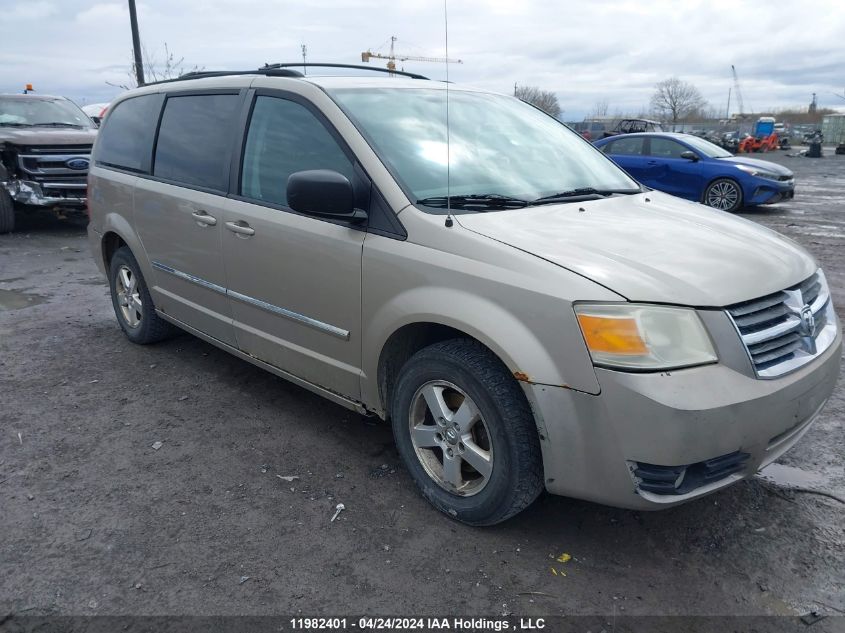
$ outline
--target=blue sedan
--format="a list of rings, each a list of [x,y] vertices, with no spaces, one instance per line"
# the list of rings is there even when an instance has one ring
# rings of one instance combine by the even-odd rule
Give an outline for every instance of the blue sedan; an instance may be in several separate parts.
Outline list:
[[[730,212],[736,211],[744,206],[770,204],[794,197],[794,174],[788,169],[775,163],[742,156],[735,156],[714,144],[693,135],[670,133],[644,133],[612,137],[596,141],[594,145],[609,156],[635,179],[648,187]]]

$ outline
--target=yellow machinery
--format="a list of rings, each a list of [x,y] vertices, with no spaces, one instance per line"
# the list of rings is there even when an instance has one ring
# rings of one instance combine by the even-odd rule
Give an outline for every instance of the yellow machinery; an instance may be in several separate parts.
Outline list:
[[[395,53],[394,49],[394,45],[397,39],[394,35],[390,37],[390,50],[389,55],[373,52],[369,49],[361,54],[362,62],[369,62],[371,58],[384,59],[388,60],[386,67],[392,71],[396,71],[396,61],[404,62],[405,61],[414,61],[438,63],[464,63],[459,59],[453,59],[442,57],[431,57],[406,55]]]

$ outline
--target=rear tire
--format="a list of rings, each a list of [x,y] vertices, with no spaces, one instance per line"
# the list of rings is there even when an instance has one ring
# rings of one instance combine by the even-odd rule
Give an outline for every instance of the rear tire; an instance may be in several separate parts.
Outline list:
[[[733,213],[737,211],[742,207],[743,201],[743,196],[742,189],[737,182],[729,178],[721,178],[715,180],[709,184],[704,193],[703,198],[703,204],[729,213]]]
[[[128,339],[134,343],[144,345],[161,341],[173,335],[178,329],[157,315],[147,286],[138,264],[129,248],[124,245],[115,252],[110,262],[109,273],[110,292],[114,309],[118,322]]]
[[[15,223],[14,206],[14,202],[6,191],[0,189],[0,234],[8,233],[13,231]]]
[[[393,393],[391,416],[396,445],[406,467],[425,498],[438,509],[461,522],[474,526],[492,525],[506,520],[529,506],[544,488],[539,436],[532,412],[523,392],[504,364],[488,349],[475,340],[453,339],[434,344],[416,353],[401,369]]]

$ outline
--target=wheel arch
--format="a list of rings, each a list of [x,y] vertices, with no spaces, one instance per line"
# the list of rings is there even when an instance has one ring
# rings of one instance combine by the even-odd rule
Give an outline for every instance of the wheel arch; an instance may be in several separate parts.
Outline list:
[[[522,382],[572,387],[590,393],[600,392],[594,369],[580,337],[561,346],[551,346],[539,338],[533,328],[518,315],[510,312],[501,305],[478,295],[441,288],[434,294],[441,299],[440,304],[454,306],[454,313],[433,314],[425,309],[437,303],[428,292],[408,290],[397,303],[389,303],[366,321],[362,342],[364,351],[362,385],[362,399],[367,407],[383,417],[387,417],[393,381],[404,363],[417,351],[433,343],[450,338],[467,338],[479,342],[501,361],[515,380]],[[561,315],[560,332],[563,339],[573,339],[565,333],[578,331],[577,324],[567,322],[565,315]],[[410,308],[411,295],[418,295],[414,303],[420,310],[397,315],[399,305]],[[566,363],[557,362],[562,358],[568,358]]]
[[[403,325],[391,333],[381,348],[378,360],[377,376],[378,400],[385,417],[388,417],[389,405],[395,380],[399,372],[406,362],[417,352],[435,343],[451,339],[462,338],[476,341],[491,349],[477,338],[462,330],[445,324],[432,321],[417,321]],[[490,350],[497,358],[501,359],[495,351]]]
[[[117,233],[113,231],[109,231],[103,235],[101,242],[101,256],[104,264],[107,270],[116,251],[123,246],[127,245],[125,240]]]
[[[145,279],[153,280],[153,272],[138,234],[125,217],[116,213],[109,213],[103,218],[101,245],[101,258],[107,272],[114,253],[122,246],[128,247],[138,263]]]

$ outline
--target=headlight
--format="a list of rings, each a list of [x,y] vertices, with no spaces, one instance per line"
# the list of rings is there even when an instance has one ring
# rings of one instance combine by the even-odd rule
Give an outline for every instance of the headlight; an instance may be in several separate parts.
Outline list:
[[[678,368],[715,362],[717,358],[710,339],[694,309],[685,308],[620,303],[616,304],[576,304],[575,310],[580,327],[594,364],[611,368],[635,370],[654,370]]]
[[[737,164],[736,167],[741,170],[753,176],[771,180],[778,181],[780,177],[779,175],[772,172],[769,172],[759,168],[748,165],[741,164]]]

